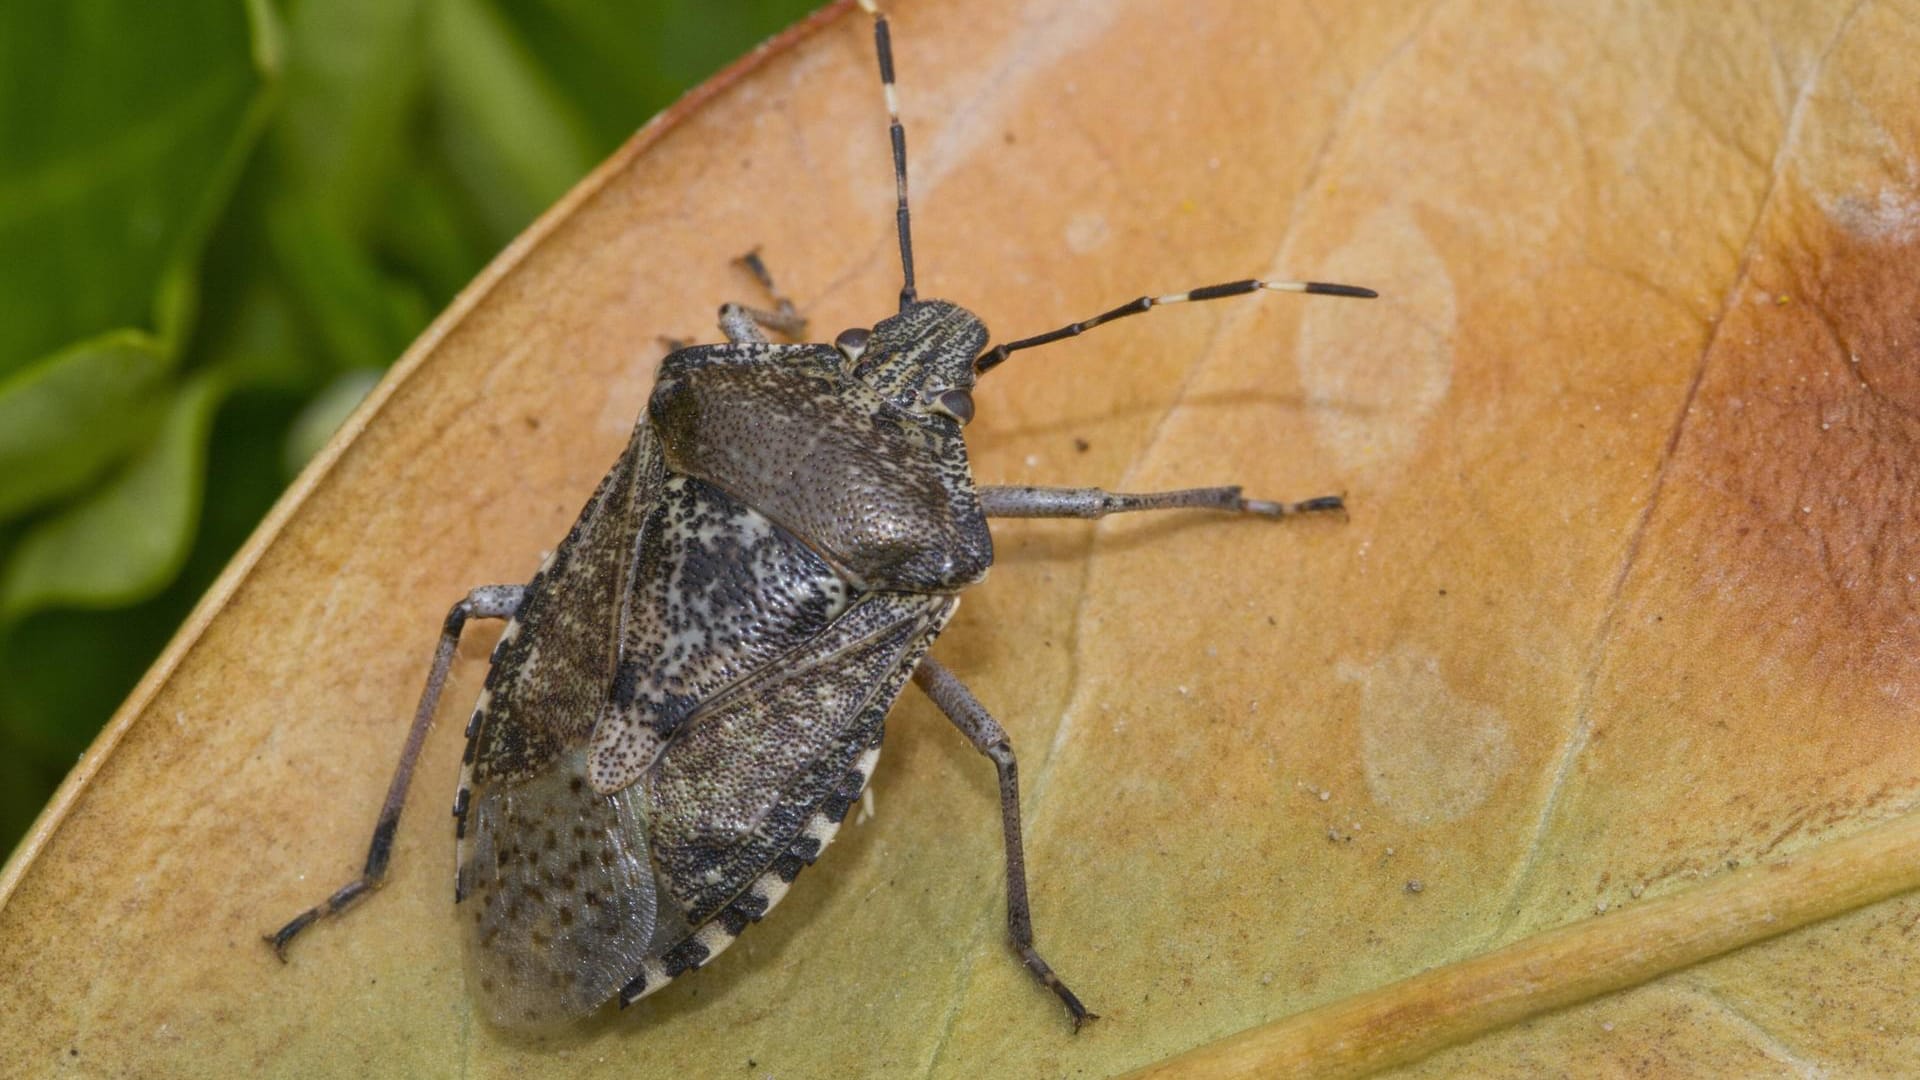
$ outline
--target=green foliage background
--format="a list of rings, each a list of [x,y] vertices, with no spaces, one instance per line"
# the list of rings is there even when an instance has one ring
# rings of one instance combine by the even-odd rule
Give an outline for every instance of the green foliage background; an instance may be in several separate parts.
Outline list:
[[[0,853],[11,849],[58,783],[281,490],[388,365],[489,258],[583,174],[678,94],[814,6],[815,0],[52,0],[0,3]]]

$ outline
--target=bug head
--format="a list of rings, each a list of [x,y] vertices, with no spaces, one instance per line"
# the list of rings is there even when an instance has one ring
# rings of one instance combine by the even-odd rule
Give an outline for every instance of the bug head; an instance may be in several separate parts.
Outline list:
[[[987,344],[988,332],[980,318],[949,301],[913,300],[894,316],[882,320],[870,330],[852,329],[842,332],[833,343],[850,366],[851,373],[897,406],[920,415],[945,415],[964,425],[973,418],[971,390],[975,380],[974,361]]]

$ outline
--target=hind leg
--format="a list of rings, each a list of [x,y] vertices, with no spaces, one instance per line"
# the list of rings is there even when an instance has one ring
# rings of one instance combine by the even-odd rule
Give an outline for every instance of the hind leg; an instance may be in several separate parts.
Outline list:
[[[1010,518],[1100,518],[1110,514],[1156,510],[1197,509],[1249,514],[1269,518],[1280,518],[1312,513],[1345,513],[1344,499],[1338,495],[1321,496],[1292,503],[1244,498],[1240,486],[1229,486],[1131,494],[1111,492],[1096,488],[1059,488],[1028,486],[982,486],[977,491],[986,516]]]
[[[368,854],[361,874],[265,938],[283,962],[290,942],[318,919],[343,912],[380,886],[386,875],[392,851],[393,840],[407,796],[413,772],[435,714],[464,626],[472,618],[508,619],[519,609],[525,591],[523,586],[494,585],[477,588],[451,609],[445,621],[429,675],[370,842]]]

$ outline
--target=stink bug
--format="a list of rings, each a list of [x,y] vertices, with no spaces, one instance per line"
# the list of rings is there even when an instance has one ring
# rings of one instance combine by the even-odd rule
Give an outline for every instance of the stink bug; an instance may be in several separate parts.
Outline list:
[[[469,988],[496,1025],[536,1028],[582,1018],[615,997],[625,1006],[710,960],[780,901],[802,868],[818,857],[866,786],[878,757],[886,712],[911,678],[997,768],[1005,844],[1008,929],[1020,961],[1066,1005],[1076,1026],[1093,1016],[1035,949],[1026,888],[1015,754],[1003,730],[953,673],[925,655],[967,587],[983,579],[993,559],[989,517],[1095,517],[1142,510],[1199,509],[1277,518],[1343,508],[1337,495],[1287,503],[1243,498],[1237,486],[1125,495],[1091,488],[975,487],[961,430],[973,417],[972,386],[1012,355],[1160,305],[1276,290],[1356,297],[1375,295],[1352,285],[1247,280],[1138,299],[1081,322],[989,348],[986,326],[963,307],[917,297],[909,222],[905,142],[897,105],[888,21],[871,0],[859,0],[871,17],[891,136],[903,281],[897,313],[826,344],[773,344],[763,330],[796,336],[804,323],[753,255],[746,261],[774,302],[771,310],[726,304],[718,322],[728,343],[677,348],[662,361],[655,389],[629,443],[564,539],[528,584],[479,587],[452,607],[360,875],[267,938],[279,955],[314,920],[344,911],[382,883],[409,782],[467,621],[507,619],[467,731],[463,773],[454,805],[458,854],[455,904],[468,934]]]

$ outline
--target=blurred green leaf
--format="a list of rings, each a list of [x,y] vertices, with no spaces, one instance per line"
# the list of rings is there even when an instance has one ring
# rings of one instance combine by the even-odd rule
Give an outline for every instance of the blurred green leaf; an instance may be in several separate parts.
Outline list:
[[[452,170],[493,234],[509,239],[585,174],[596,160],[595,143],[577,107],[563,95],[533,55],[511,34],[511,28],[485,0],[438,0],[427,32],[435,113],[442,150]]]
[[[598,0],[498,0],[499,8],[527,49],[538,58],[568,99],[578,105],[599,144],[608,149],[624,141],[644,121],[690,87],[743,53],[748,42],[768,37],[821,5],[817,0],[656,0],[646,3],[609,4]]]
[[[422,0],[326,0],[301,3],[291,9],[288,20],[289,49],[283,109],[274,128],[272,143],[278,160],[276,179],[283,188],[306,198],[306,207],[349,236],[362,236],[386,199],[391,185],[408,169],[416,107],[424,81],[424,5]]]
[[[239,390],[221,402],[214,419],[199,526],[186,568],[156,597],[113,610],[52,610],[39,612],[0,629],[0,758],[29,757],[43,772],[42,800],[142,674],[280,491],[285,479],[276,447],[301,404],[288,394]],[[26,819],[0,820],[0,848],[6,847]]]
[[[320,382],[327,366],[314,336],[301,328],[299,315],[285,285],[270,273],[239,274],[229,283],[221,278],[209,283],[221,292],[218,300],[209,301],[206,333],[193,352],[203,369],[218,371],[233,388],[255,388],[304,393]]]
[[[424,304],[394,287],[382,273],[369,250],[331,223],[312,199],[289,198],[276,203],[268,212],[268,235],[279,268],[304,314],[306,324],[324,347],[336,371],[368,366],[385,366],[399,355],[424,323]]]
[[[170,265],[191,258],[222,204],[264,113],[258,94],[267,76],[257,68],[254,31],[246,9],[228,0],[179,0],[160,7],[133,0],[79,0],[69,3],[0,3],[0,203],[0,375],[75,340],[119,326],[147,326],[163,320],[171,332],[183,322],[181,281],[165,291],[156,288]]]
[[[71,347],[0,382],[0,520],[82,487],[123,455],[148,426],[152,396],[165,379],[169,359],[153,336],[135,331],[117,331]]]
[[[84,500],[31,528],[13,551],[0,578],[0,617],[12,622],[34,610],[57,605],[97,607],[129,603],[150,596],[172,579],[185,561],[199,515],[206,445],[213,414],[224,389],[216,378],[201,377],[178,393],[154,434],[114,479]]]
[[[28,819],[37,814],[43,801],[38,790],[39,779],[34,768],[24,757],[17,755],[0,756],[0,820],[17,819]]]
[[[384,255],[406,274],[421,283],[434,310],[443,307],[472,279],[493,247],[481,224],[466,212],[459,186],[447,169],[438,161],[427,161],[397,180],[378,223],[378,244]]]

